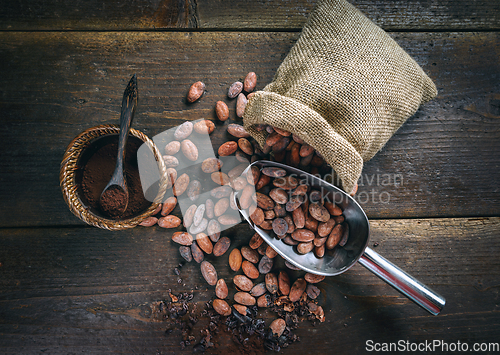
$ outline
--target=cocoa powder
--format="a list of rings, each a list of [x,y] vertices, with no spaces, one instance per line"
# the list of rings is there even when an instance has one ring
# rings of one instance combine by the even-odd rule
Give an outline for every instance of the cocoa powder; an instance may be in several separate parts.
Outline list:
[[[115,168],[118,146],[118,135],[113,135],[102,138],[93,143],[90,147],[86,149],[79,163],[79,170],[76,175],[77,179],[80,183],[82,202],[93,210],[96,214],[108,217],[112,217],[101,208],[100,203],[100,195],[111,178]],[[124,165],[125,176],[129,194],[129,198],[128,205],[124,213],[117,218],[123,219],[132,217],[138,215],[149,207],[151,203],[145,199],[143,194],[137,162],[137,151],[143,142],[137,138],[129,136],[127,144]]]

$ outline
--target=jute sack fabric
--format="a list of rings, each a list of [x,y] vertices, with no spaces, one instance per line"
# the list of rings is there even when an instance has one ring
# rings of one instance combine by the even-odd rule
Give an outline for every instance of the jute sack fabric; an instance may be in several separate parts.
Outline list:
[[[420,105],[434,98],[437,93],[435,85],[419,66],[397,43],[353,6],[343,0],[320,0],[303,29],[300,37],[278,69],[273,81],[249,100],[243,116],[245,129],[264,147],[266,132],[259,132],[252,126],[256,124],[268,124],[294,133],[317,150],[331,166],[342,180],[342,188],[347,192],[351,192],[360,176],[364,162],[372,158],[406,120],[416,112]]]

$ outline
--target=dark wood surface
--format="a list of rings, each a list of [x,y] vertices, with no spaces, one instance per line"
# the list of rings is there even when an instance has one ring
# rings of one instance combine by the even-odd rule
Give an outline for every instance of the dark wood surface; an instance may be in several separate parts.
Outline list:
[[[230,103],[231,120],[218,126],[212,137],[215,149],[227,138],[224,126],[235,120],[234,103],[225,97],[229,85],[253,70],[259,76],[258,89],[268,84],[297,37],[316,1],[107,1],[34,1],[2,2],[0,9],[0,152],[0,354],[132,353],[137,354],[181,354],[179,333],[164,337],[165,323],[152,320],[147,310],[153,303],[170,298],[168,292],[194,291],[194,302],[201,305],[213,296],[194,262],[183,267],[180,285],[172,270],[180,261],[176,246],[169,240],[172,232],[157,227],[111,232],[88,227],[69,212],[59,188],[59,166],[66,146],[81,131],[97,124],[118,123],[122,92],[132,73],[138,73],[139,105],[132,125],[151,137],[186,120],[215,119],[214,104],[219,99]],[[498,342],[500,318],[499,313],[500,191],[498,187],[500,168],[500,7],[498,1],[355,1],[355,5],[393,37],[415,59],[436,83],[439,97],[422,107],[365,167],[357,198],[371,219],[371,245],[379,245],[374,249],[444,296],[448,301],[441,315],[432,317],[360,266],[320,283],[327,322],[315,326],[305,321],[298,330],[302,342],[291,345],[284,354],[363,353],[366,340],[420,342],[438,340],[449,342]],[[208,88],[201,101],[189,106],[184,99],[191,82],[203,80]],[[246,244],[251,233],[244,224],[227,231],[235,246]],[[228,277],[227,255],[213,261],[223,277]],[[402,177],[403,184],[381,184],[386,175]],[[269,325],[272,314],[264,314]]]

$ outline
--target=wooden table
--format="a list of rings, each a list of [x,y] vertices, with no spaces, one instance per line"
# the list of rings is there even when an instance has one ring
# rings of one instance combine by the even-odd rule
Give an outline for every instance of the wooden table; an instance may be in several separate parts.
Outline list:
[[[141,95],[133,126],[151,137],[186,120],[202,118],[215,119],[214,102],[225,99],[228,86],[252,70],[259,76],[258,89],[268,83],[297,38],[316,1],[304,0],[105,1],[54,1],[20,0],[0,5],[0,147],[0,354],[52,354],[97,353],[169,354],[181,352],[179,335],[164,336],[165,323],[153,321],[146,310],[156,301],[169,299],[168,289],[175,293],[194,290],[194,301],[203,304],[214,294],[202,279],[196,262],[182,267],[180,284],[172,270],[181,260],[167,230],[157,227],[111,232],[87,226],[69,212],[59,188],[59,165],[66,146],[81,131],[97,124],[118,123],[122,92],[131,74],[137,73]],[[285,351],[291,354],[353,354],[365,352],[367,341],[420,343],[440,341],[450,344],[496,343],[498,352],[500,328],[500,167],[500,3],[495,0],[370,1],[357,0],[353,3],[377,24],[386,30],[423,68],[435,82],[440,95],[420,109],[365,167],[357,196],[372,222],[371,247],[447,298],[443,312],[437,316],[430,315],[357,264],[348,272],[320,283],[327,322],[314,326],[305,321],[296,333],[302,338]],[[184,99],[190,84],[200,79],[208,88],[201,101],[189,106]],[[235,246],[247,243],[252,232],[243,224],[228,231]],[[222,277],[229,277],[224,256],[214,262]],[[385,173],[399,178],[382,184]],[[231,121],[238,123],[231,104]]]

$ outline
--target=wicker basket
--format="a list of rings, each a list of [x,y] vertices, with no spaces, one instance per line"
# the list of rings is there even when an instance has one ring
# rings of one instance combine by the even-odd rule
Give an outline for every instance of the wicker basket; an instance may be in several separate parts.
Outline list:
[[[85,150],[97,139],[109,135],[118,135],[120,129],[118,125],[100,125],[86,130],[77,136],[69,145],[64,155],[61,165],[59,177],[64,199],[68,205],[72,213],[85,222],[90,225],[104,229],[113,230],[120,230],[135,227],[145,219],[152,215],[162,201],[167,188],[166,168],[162,156],[160,152],[152,140],[140,131],[134,129],[130,129],[130,135],[139,139],[145,143],[153,153],[158,165],[160,176],[160,180],[158,194],[150,206],[141,214],[128,219],[120,220],[114,220],[105,218],[94,213],[84,204],[78,193],[78,186],[76,180],[76,172],[78,168],[79,160]]]

